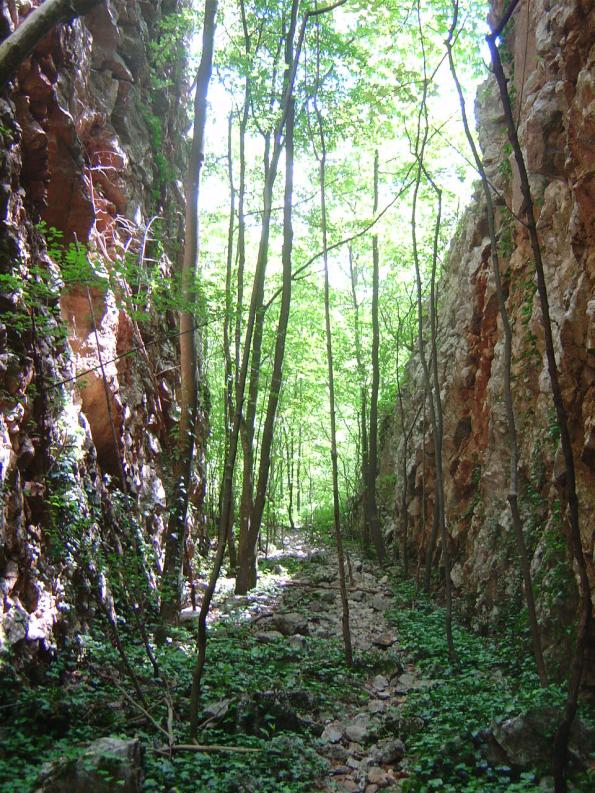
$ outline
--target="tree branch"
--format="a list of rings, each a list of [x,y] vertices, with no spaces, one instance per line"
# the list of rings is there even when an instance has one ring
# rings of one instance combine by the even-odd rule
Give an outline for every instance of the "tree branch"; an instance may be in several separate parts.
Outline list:
[[[0,88],[12,78],[23,61],[27,59],[41,39],[57,24],[70,21],[86,13],[104,0],[46,0],[40,6],[30,13],[16,29],[0,45]]]

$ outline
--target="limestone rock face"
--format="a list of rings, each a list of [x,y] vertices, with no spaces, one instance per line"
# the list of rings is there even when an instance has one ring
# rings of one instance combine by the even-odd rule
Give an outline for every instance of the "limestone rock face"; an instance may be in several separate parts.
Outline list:
[[[520,8],[507,44],[513,55],[519,129],[534,194],[548,286],[555,344],[577,467],[583,549],[594,584],[595,470],[595,145],[595,48],[592,37],[595,9],[581,0],[537,0]],[[522,606],[521,584],[506,497],[509,475],[506,419],[502,397],[503,341],[490,260],[490,246],[483,193],[478,190],[453,242],[440,289],[441,304],[439,365],[444,415],[444,460],[447,516],[454,588],[462,595],[476,627],[492,628],[512,618]],[[501,203],[496,209],[502,273],[513,330],[513,385],[517,425],[520,443],[521,510],[531,553],[539,612],[551,667],[563,672],[570,643],[560,640],[576,613],[576,584],[565,546],[567,534],[561,488],[563,466],[548,374],[545,365],[542,321],[528,235]],[[408,553],[422,569],[432,528],[434,467],[431,428],[421,409],[424,392],[420,363],[415,355],[410,363],[406,399],[409,426],[420,415],[407,449],[401,435],[398,411],[385,425],[379,475],[397,483],[383,505],[385,521],[401,548],[403,524],[403,454],[407,470]],[[476,105],[480,140],[489,177],[515,213],[521,208],[520,186],[514,164],[503,167],[506,133],[496,84],[490,79],[479,89]],[[493,11],[496,19],[502,10],[498,1]]]
[[[0,95],[0,471],[3,498],[0,510],[0,644],[31,650],[54,645],[57,632],[72,629],[93,610],[97,591],[103,591],[98,571],[81,570],[81,559],[91,557],[108,535],[116,551],[139,541],[159,552],[166,502],[169,438],[176,414],[176,343],[172,313],[164,320],[149,302],[142,323],[131,310],[132,296],[122,274],[122,263],[163,278],[171,273],[172,263],[157,240],[176,240],[181,196],[175,179],[182,178],[184,115],[172,97],[183,92],[156,88],[151,81],[151,43],[159,37],[162,15],[178,10],[178,1],[106,0],[83,18],[51,30]],[[102,281],[89,285],[75,279],[64,285],[64,256],[86,251]],[[37,3],[7,3],[0,10],[0,34],[7,35]],[[195,481],[192,500],[200,515],[204,482]],[[30,310],[44,289],[44,306]],[[182,74],[174,64],[159,66]]]

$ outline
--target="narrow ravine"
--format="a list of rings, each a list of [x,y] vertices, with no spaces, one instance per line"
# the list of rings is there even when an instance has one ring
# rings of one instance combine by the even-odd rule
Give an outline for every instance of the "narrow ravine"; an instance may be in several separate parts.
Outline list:
[[[400,738],[390,737],[408,692],[431,686],[431,681],[422,678],[413,664],[404,664],[397,635],[385,617],[395,605],[389,578],[377,564],[364,559],[353,549],[348,555],[350,619],[356,667],[360,673],[359,685],[350,688],[344,700],[339,692],[325,712],[318,713],[314,723],[309,712],[300,712],[298,717],[317,737],[315,749],[329,767],[314,788],[329,791],[363,791],[373,793],[381,789],[399,790],[399,780],[408,776],[402,768],[406,748]],[[252,634],[258,642],[269,645],[285,645],[292,651],[307,656],[312,640],[328,644],[328,653],[341,644],[341,607],[336,553],[329,547],[322,547],[294,533],[287,536],[283,549],[275,549],[262,566],[269,571],[263,578],[263,584],[255,593],[239,597],[232,594],[232,579],[223,579],[212,613],[213,623],[222,620],[247,620]],[[281,702],[287,701],[288,691],[279,690],[270,694]],[[192,619],[192,612],[187,610],[182,614],[186,620]]]
[[[267,687],[253,689],[238,702],[230,696],[206,704],[202,718],[218,722],[227,732],[235,719],[235,729],[262,736],[282,734],[294,745],[304,747],[304,785],[290,789],[376,793],[380,791],[519,791],[554,791],[548,769],[548,734],[561,701],[559,688],[554,686],[539,693],[535,673],[505,636],[500,644],[486,642],[455,622],[454,631],[461,667],[450,666],[441,606],[419,593],[414,581],[401,579],[396,568],[382,567],[351,545],[347,557],[349,603],[355,668],[347,670],[342,655],[341,606],[336,553],[330,545],[320,544],[299,533],[292,533],[260,563],[260,586],[247,596],[233,596],[233,579],[221,580],[210,621],[214,631],[243,625],[243,650],[256,659],[268,653]],[[572,766],[578,780],[587,771],[595,734],[588,715],[579,721],[572,743]],[[280,776],[271,768],[270,790],[283,790]],[[287,772],[295,784],[300,770],[299,763]],[[193,619],[191,610],[183,612],[184,621]],[[275,681],[275,670],[283,666],[283,674]]]

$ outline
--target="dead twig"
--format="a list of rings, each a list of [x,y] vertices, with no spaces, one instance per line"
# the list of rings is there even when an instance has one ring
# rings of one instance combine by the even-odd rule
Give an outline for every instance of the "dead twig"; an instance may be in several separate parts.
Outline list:
[[[329,586],[303,581],[290,581],[283,586],[301,586],[310,588],[334,591],[339,591],[339,586]],[[364,588],[365,587],[348,586],[348,591],[351,592],[359,591],[367,594],[380,595],[386,595],[390,594],[384,590]]]
[[[154,726],[158,730],[165,735],[169,743],[170,739],[170,735],[154,718],[145,708],[136,701],[120,686],[112,679],[111,682],[120,693],[125,697],[127,701],[145,715]]]
[[[219,752],[242,753],[258,753],[262,750],[255,748],[247,747],[231,746],[214,744],[210,745],[192,744],[181,744],[177,745],[173,745],[167,748],[154,748],[155,753],[164,756],[169,756],[171,753],[187,751],[194,752]]]

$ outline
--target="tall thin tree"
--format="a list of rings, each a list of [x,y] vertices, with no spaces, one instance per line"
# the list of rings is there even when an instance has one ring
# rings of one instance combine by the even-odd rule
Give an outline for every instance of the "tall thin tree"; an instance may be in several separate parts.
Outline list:
[[[336,422],[336,409],[330,299],[326,194],[326,167],[327,151],[323,117],[318,104],[317,93],[320,82],[320,37],[318,29],[317,44],[317,61],[316,88],[313,98],[313,106],[317,120],[320,150],[316,152],[319,165],[321,222],[323,243],[324,281],[324,302],[329,398],[333,503],[333,518],[338,565],[340,593],[342,610],[342,628],[346,665],[353,666],[353,656],[350,625],[350,620],[345,571],[345,558],[341,525]]]
[[[380,381],[379,348],[380,344],[379,306],[379,249],[378,234],[374,233],[372,237],[373,261],[372,290],[372,378],[370,399],[368,467],[366,482],[366,497],[371,538],[374,545],[378,561],[382,563],[385,559],[386,553],[379,520],[376,490],[378,468],[378,404]],[[374,156],[373,189],[374,202],[373,215],[377,215],[378,207],[379,177],[379,155],[377,149]]]
[[[480,153],[477,148],[468,121],[463,91],[457,72],[453,54],[453,42],[458,20],[458,0],[453,3],[453,20],[446,43],[450,68],[459,99],[463,124],[468,143],[480,178],[485,199],[488,228],[490,239],[492,268],[504,338],[503,357],[504,368],[503,375],[503,393],[508,427],[509,461],[509,486],[508,499],[519,559],[520,570],[523,582],[534,655],[541,684],[544,686],[548,683],[542,649],[541,636],[536,611],[529,557],[525,540],[519,505],[519,473],[518,469],[519,449],[512,389],[512,328],[506,303],[506,297],[500,273],[500,265],[494,205],[491,188]]]
[[[200,344],[196,330],[197,288],[199,244],[199,202],[201,173],[205,155],[205,133],[208,89],[212,70],[217,0],[206,0],[202,41],[202,53],[196,80],[193,135],[186,188],[186,207],[184,253],[181,277],[184,307],[179,316],[181,377],[180,396],[180,414],[177,445],[173,467],[174,490],[166,537],[164,563],[161,590],[161,623],[176,622],[180,607],[182,592],[182,566],[186,536],[186,521],[195,443],[200,357]]]

